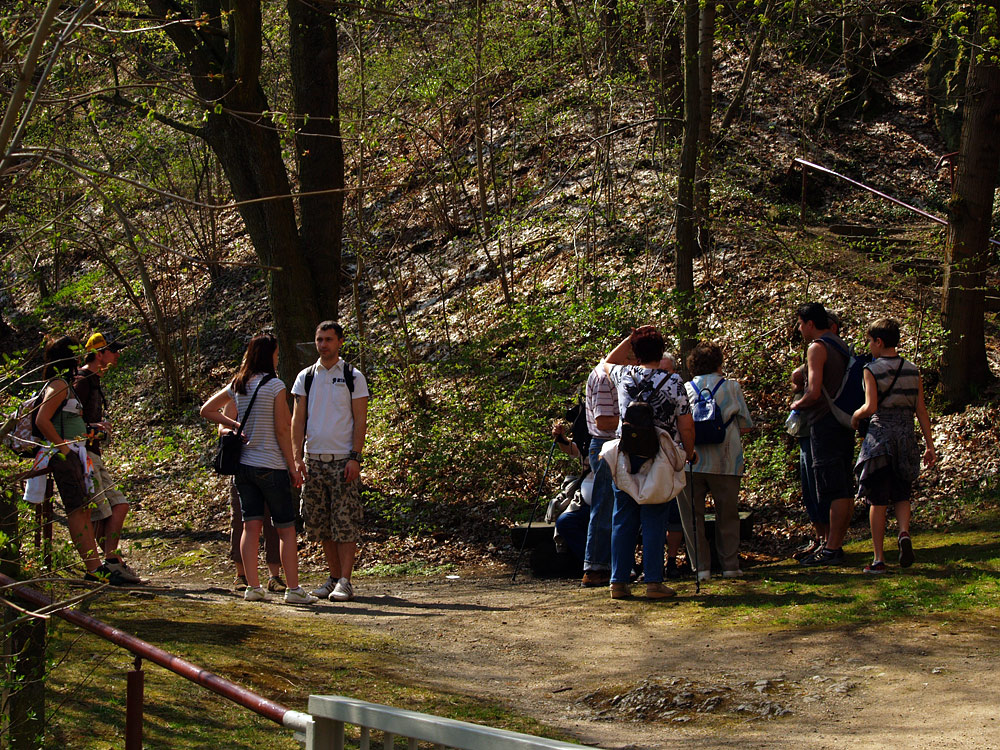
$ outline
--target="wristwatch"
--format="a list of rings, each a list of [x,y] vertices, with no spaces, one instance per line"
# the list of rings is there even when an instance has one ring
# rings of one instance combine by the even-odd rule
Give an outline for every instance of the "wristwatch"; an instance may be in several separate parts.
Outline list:
[[[357,461],[360,465],[362,456],[361,452],[351,450],[348,455],[348,460],[352,460]]]

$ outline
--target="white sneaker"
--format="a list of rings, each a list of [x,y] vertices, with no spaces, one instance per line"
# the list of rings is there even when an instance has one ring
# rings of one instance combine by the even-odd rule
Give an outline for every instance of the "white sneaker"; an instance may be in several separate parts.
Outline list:
[[[340,578],[337,582],[333,590],[329,595],[329,600],[334,601],[351,601],[354,597],[353,588],[348,578]]]
[[[698,581],[707,581],[711,579],[711,571],[707,570],[697,572],[697,577]]]
[[[333,592],[337,584],[337,581],[329,576],[325,583],[313,590],[311,594],[319,598],[328,598]]]
[[[244,593],[244,599],[249,602],[262,601],[266,600],[267,596],[262,586],[252,587],[248,586]]]
[[[147,583],[140,576],[123,561],[119,559],[118,563],[105,560],[105,565],[108,569],[118,573],[122,581],[129,584],[140,584]]]
[[[291,604],[312,604],[318,601],[318,597],[308,593],[300,586],[294,589],[286,588],[284,595],[284,602]]]
[[[740,578],[744,576],[744,572],[740,569],[733,570],[727,570],[723,571],[723,578]]]

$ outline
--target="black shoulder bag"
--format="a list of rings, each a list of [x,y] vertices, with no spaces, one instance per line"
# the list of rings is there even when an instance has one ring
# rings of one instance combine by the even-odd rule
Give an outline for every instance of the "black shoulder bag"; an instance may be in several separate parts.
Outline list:
[[[249,417],[260,388],[274,376],[268,374],[263,378],[255,389],[239,427],[236,431],[219,436],[217,451],[213,463],[213,467],[216,473],[225,476],[231,476],[236,474],[239,466],[243,442],[243,428]]]

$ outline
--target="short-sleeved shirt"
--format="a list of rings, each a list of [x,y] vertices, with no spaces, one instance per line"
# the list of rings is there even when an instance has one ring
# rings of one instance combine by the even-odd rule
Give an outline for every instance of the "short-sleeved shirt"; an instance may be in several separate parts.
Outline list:
[[[651,405],[656,426],[667,431],[675,441],[680,441],[677,423],[677,416],[691,413],[690,405],[684,383],[678,375],[659,370],[632,365],[611,365],[609,376],[617,390],[620,414],[624,415],[630,403],[637,400],[647,401]],[[622,427],[619,423],[616,434],[620,436]]]
[[[243,436],[247,439],[241,451],[240,463],[251,467],[281,470],[287,469],[287,465],[277,440],[274,424],[274,402],[279,396],[284,397],[285,384],[275,376],[261,386],[248,418],[243,426]],[[238,412],[238,420],[243,424],[249,404],[258,385],[264,377],[264,373],[256,373],[246,383],[246,393],[237,393],[232,385],[226,391],[236,403]]]
[[[588,431],[592,437],[607,439],[615,437],[615,431],[602,431],[597,427],[596,418],[608,416],[620,418],[620,414],[617,393],[602,364],[594,368],[589,375],[586,386],[585,407]]]
[[[308,396],[305,447],[306,453],[317,454],[345,455],[353,451],[353,432],[354,424],[352,400],[369,396],[366,379],[358,368],[353,368],[354,394],[348,389],[344,376],[344,360],[340,359],[329,369],[324,368],[320,360],[314,365],[299,372],[292,389],[293,396],[306,396],[305,379],[309,371],[315,367],[315,373]]]
[[[753,423],[741,387],[737,381],[727,378],[715,393],[715,402],[724,421],[732,420],[727,428],[724,442],[717,444],[697,444],[697,460],[692,467],[692,471],[699,473],[742,476],[744,472],[744,457],[739,429],[752,427]],[[712,391],[723,377],[715,373],[694,376],[692,381],[686,384],[689,399],[693,402],[698,399],[698,394],[704,390]]]
[[[82,416],[87,425],[91,425],[103,421],[105,401],[101,384],[101,379],[98,374],[88,369],[79,369],[73,383],[73,387],[78,396],[82,406]],[[101,441],[88,441],[87,449],[91,452],[101,455]]]
[[[878,411],[894,409],[907,409],[915,411],[920,382],[919,369],[912,363],[897,357],[879,357],[864,367],[874,375],[878,393]]]

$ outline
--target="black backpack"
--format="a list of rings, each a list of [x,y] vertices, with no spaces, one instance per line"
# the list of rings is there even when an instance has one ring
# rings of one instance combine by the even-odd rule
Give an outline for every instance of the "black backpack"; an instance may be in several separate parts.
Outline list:
[[[354,368],[348,361],[342,360],[344,363],[344,376],[345,384],[352,395],[354,391]],[[305,395],[308,399],[309,392],[313,383],[318,365],[314,364],[308,370],[306,374],[304,384]]]
[[[649,459],[655,457],[659,449],[659,440],[655,425],[653,408],[647,401],[670,379],[669,375],[661,380],[660,384],[650,391],[644,400],[635,400],[630,403],[622,417],[621,436],[619,443],[619,450],[638,458]]]

